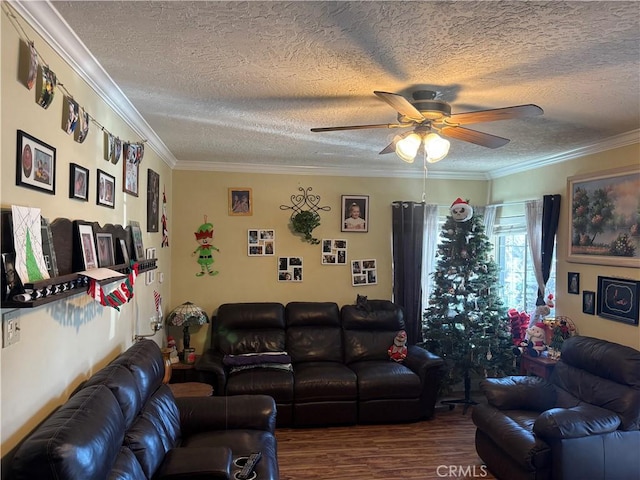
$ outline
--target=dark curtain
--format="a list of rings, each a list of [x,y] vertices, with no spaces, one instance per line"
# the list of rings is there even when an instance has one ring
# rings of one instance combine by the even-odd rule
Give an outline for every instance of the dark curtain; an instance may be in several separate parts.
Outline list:
[[[541,245],[542,253],[542,273],[545,286],[549,278],[552,264],[555,240],[559,221],[561,199],[561,195],[558,194],[554,195],[543,195],[542,235]],[[537,305],[545,305],[544,292],[538,291]]]
[[[393,265],[393,301],[402,307],[404,311],[408,345],[416,344],[422,340],[421,330],[422,320],[422,272],[425,203],[398,201],[392,203]]]

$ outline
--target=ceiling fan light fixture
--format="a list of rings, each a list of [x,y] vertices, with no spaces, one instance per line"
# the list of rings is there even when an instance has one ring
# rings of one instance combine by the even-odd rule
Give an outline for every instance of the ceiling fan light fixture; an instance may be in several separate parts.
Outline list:
[[[420,147],[422,141],[422,137],[417,133],[413,132],[396,142],[396,154],[404,161],[408,163],[413,163]]]
[[[435,133],[429,133],[424,139],[424,143],[427,156],[427,161],[430,163],[435,163],[445,158],[448,153],[450,146],[450,142],[442,137]]]

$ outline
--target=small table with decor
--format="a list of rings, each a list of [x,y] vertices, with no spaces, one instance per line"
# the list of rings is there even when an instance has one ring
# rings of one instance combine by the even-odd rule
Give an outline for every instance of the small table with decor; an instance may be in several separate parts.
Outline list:
[[[522,355],[520,361],[520,373],[523,375],[533,375],[547,379],[549,379],[557,362],[558,361],[545,355],[539,356],[531,356],[525,351]]]

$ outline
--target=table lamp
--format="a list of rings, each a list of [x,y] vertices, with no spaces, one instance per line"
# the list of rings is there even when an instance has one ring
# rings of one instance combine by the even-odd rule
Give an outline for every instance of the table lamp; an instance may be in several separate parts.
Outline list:
[[[207,314],[199,307],[191,302],[185,302],[177,307],[172,311],[169,314],[166,321],[168,325],[175,326],[183,326],[183,344],[186,351],[190,346],[190,338],[189,327],[191,326],[202,325],[209,322]]]

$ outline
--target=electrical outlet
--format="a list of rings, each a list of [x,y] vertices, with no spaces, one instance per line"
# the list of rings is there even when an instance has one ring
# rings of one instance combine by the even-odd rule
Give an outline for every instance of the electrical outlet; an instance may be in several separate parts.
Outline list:
[[[3,349],[20,341],[20,311],[16,309],[3,314],[2,317],[3,339]]]

